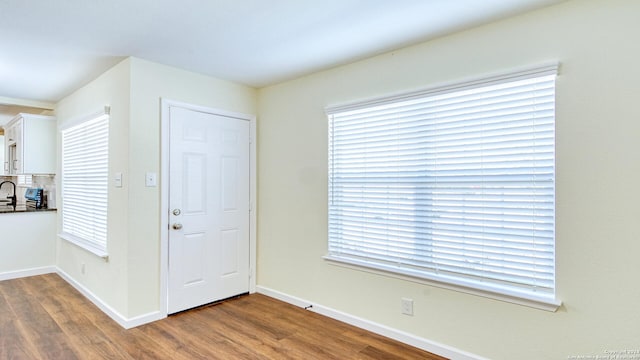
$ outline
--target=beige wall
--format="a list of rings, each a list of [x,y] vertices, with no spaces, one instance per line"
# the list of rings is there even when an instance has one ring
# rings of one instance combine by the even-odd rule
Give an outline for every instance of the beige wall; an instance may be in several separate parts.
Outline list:
[[[56,108],[56,114],[60,125],[81,116],[99,111],[105,105],[111,105],[110,145],[110,173],[123,172],[123,188],[116,188],[110,183],[109,191],[108,244],[109,260],[105,261],[63,240],[58,240],[58,266],[72,278],[93,293],[105,304],[120,314],[123,318],[128,319],[160,311],[160,187],[145,187],[144,176],[146,172],[160,173],[160,99],[165,98],[232,111],[253,114],[256,109],[256,91],[248,87],[134,58],[128,58],[92,82],[61,101]],[[86,267],[85,275],[80,272],[82,264]]]
[[[638,158],[640,142],[640,82],[639,1],[626,0],[575,0],[541,10],[260,90],[258,96],[258,284],[266,287],[472,353],[494,359],[565,359],[571,355],[603,355],[606,350],[640,349],[640,231],[634,226],[638,223],[640,196],[637,185],[640,169]],[[336,266],[323,262],[327,240],[327,121],[323,111],[325,106],[415,89],[539,63],[558,59],[562,64],[557,84],[557,291],[564,305],[554,313]],[[415,317],[400,315],[400,297],[414,298]]]
[[[160,274],[159,252],[160,234],[160,187],[150,188],[144,186],[145,172],[154,172],[160,175],[160,99],[162,98],[241,113],[256,114],[256,92],[253,88],[134,58],[132,58],[131,87],[131,120],[129,124],[129,177],[130,181],[129,200],[129,241],[128,246],[129,268],[136,270],[129,272],[129,316],[144,314],[159,309]]]
[[[129,215],[128,202],[128,148],[130,108],[130,92],[129,87],[130,79],[131,61],[126,59],[93,81],[62,100],[57,105],[55,111],[59,126],[63,126],[70,121],[101,111],[105,105],[111,105],[109,148],[109,173],[122,172],[125,186],[121,188],[109,187],[108,214],[108,247],[109,259],[106,261],[64,240],[58,240],[57,264],[59,268],[123,316],[127,316],[128,310],[127,302],[128,296],[128,265],[127,232]],[[85,264],[85,274],[81,273],[82,264]],[[58,223],[60,224],[61,211],[58,211]],[[60,174],[60,160],[57,168]],[[61,194],[59,184],[57,194]],[[62,204],[59,198],[58,207]]]

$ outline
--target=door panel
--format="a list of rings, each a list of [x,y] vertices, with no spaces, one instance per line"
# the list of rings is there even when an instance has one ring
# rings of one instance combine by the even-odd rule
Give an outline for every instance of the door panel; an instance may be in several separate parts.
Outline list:
[[[183,155],[183,165],[184,169],[182,175],[182,182],[183,186],[182,190],[183,198],[183,212],[186,216],[200,214],[204,215],[206,212],[207,189],[206,166],[206,157],[202,154],[190,154],[188,153]]]
[[[202,232],[198,233],[193,233],[185,235],[183,239],[184,244],[183,247],[183,252],[182,256],[190,261],[184,264],[182,283],[186,286],[190,286],[204,282],[206,277],[205,266],[204,268],[206,249],[206,234]]]
[[[237,274],[239,271],[238,265],[239,263],[238,259],[241,255],[239,251],[241,247],[239,241],[239,232],[233,228],[232,230],[223,230],[221,234],[223,259],[221,265],[221,274],[224,276],[229,276]]]
[[[249,121],[174,107],[170,107],[170,149],[169,210],[169,282],[168,297],[169,313],[173,313],[247,292],[249,287]]]
[[[221,195],[223,199],[223,211],[238,211],[237,187],[238,183],[238,166],[239,160],[235,157],[227,157],[222,159],[222,168],[221,166],[222,180]]]

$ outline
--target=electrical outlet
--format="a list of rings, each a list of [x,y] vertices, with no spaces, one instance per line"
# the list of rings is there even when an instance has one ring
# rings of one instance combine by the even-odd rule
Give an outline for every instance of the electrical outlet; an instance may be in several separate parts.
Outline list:
[[[413,300],[408,298],[402,298],[401,301],[401,313],[406,315],[413,316]]]

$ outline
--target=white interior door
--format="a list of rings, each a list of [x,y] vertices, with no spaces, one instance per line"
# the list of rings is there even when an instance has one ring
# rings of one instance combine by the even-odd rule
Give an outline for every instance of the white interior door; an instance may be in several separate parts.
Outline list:
[[[169,117],[170,126],[169,145],[169,181],[168,312],[173,313],[248,292],[250,271],[249,227],[250,177],[250,121],[171,106]]]

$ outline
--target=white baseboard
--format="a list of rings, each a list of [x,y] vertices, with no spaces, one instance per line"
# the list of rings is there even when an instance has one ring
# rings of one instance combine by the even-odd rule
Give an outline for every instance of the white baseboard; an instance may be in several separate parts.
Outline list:
[[[54,273],[60,275],[63,279],[77,290],[84,296],[93,303],[102,311],[121,326],[126,329],[128,329],[148,323],[166,318],[166,314],[158,311],[145,314],[131,318],[127,318],[104,302],[89,290],[66,273],[55,266],[50,266],[46,267],[42,267],[8,272],[0,273],[0,281]]]
[[[456,349],[452,347],[429,340],[380,324],[361,318],[327,307],[317,304],[268,288],[261,286],[257,286],[256,290],[259,293],[288,303],[299,307],[306,308],[312,306],[308,310],[313,311],[320,314],[343,322],[372,332],[404,343],[438,355],[455,360],[486,360],[485,358],[466,352]]]
[[[52,273],[56,273],[58,269],[54,266],[48,266],[44,267],[41,267],[22,270],[17,271],[13,271],[0,273],[0,281],[20,278],[32,276],[42,275]]]
[[[456,349],[452,347],[429,340],[374,322],[293,296],[262,286],[256,286],[256,292],[280,300],[299,307],[306,308],[312,305],[309,310],[343,322],[404,343],[453,360],[487,360],[479,356]],[[128,329],[165,318],[167,314],[157,311],[130,318],[124,316],[107,304],[85,287],[59,268],[52,266],[0,273],[0,281],[52,273],[56,273],[93,303],[102,311],[122,327]]]
[[[66,281],[94,304],[102,311],[122,327],[128,329],[165,318],[167,316],[159,311],[157,311],[131,318],[127,318],[107,304],[81,284],[76,281],[66,273],[58,268],[57,273]]]

